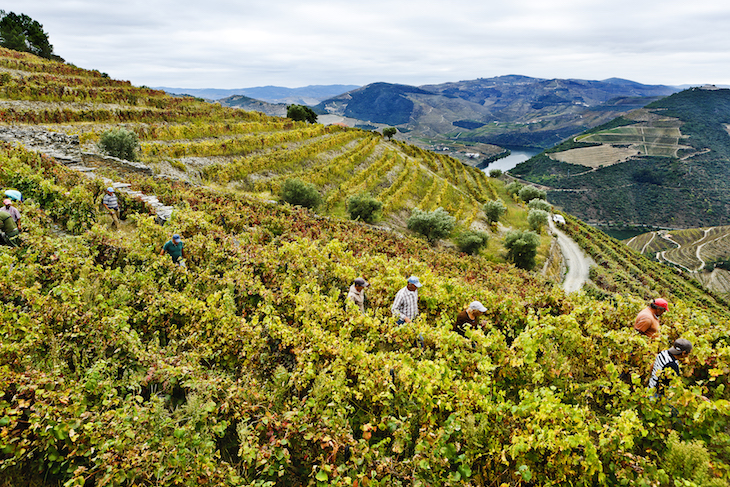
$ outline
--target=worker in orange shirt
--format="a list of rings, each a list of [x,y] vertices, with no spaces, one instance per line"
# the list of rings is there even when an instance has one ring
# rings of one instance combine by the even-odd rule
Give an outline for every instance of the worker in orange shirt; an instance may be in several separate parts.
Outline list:
[[[659,318],[668,308],[668,304],[666,300],[662,298],[656,298],[650,302],[648,306],[639,312],[634,323],[634,329],[640,333],[650,338],[654,338],[659,334],[660,324]]]

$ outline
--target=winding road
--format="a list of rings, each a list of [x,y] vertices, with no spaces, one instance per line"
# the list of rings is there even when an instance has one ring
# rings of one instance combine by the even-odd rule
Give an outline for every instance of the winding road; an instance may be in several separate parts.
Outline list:
[[[568,270],[561,286],[567,294],[581,289],[584,283],[589,280],[589,270],[590,266],[595,264],[591,258],[586,256],[580,247],[569,237],[563,232],[557,228],[551,218],[549,221],[551,230],[557,237],[557,241],[567,265]]]

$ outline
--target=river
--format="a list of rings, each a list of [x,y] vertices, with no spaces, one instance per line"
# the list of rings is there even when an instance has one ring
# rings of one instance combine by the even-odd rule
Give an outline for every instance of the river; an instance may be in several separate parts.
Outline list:
[[[505,172],[513,168],[518,164],[527,160],[535,155],[539,154],[541,151],[540,149],[526,148],[511,148],[511,154],[507,157],[496,160],[485,167],[480,169],[487,173],[493,169],[499,169]]]

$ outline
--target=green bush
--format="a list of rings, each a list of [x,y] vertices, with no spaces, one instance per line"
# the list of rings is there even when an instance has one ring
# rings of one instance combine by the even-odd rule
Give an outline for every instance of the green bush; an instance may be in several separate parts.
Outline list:
[[[542,210],[548,212],[552,211],[552,205],[544,199],[537,198],[531,200],[528,204],[529,209],[537,209]]]
[[[506,211],[506,207],[502,200],[496,199],[498,200],[487,201],[483,206],[483,210],[487,219],[491,223],[496,223],[503,216]]]
[[[497,178],[503,175],[503,171],[499,169],[493,169],[489,171],[489,176],[492,178]]]
[[[481,249],[487,245],[489,238],[488,233],[480,231],[465,231],[456,237],[455,241],[460,250],[465,253],[472,255],[478,254]]]
[[[287,118],[297,121],[305,121],[311,123],[316,123],[317,119],[317,114],[310,108],[306,106],[302,105],[288,105],[287,108]]]
[[[292,205],[297,205],[309,208],[316,208],[320,204],[322,199],[320,194],[316,187],[312,183],[307,183],[298,179],[287,179],[283,184],[280,195],[282,200]]]
[[[423,235],[432,243],[438,239],[448,236],[454,228],[456,219],[440,206],[435,210],[428,212],[415,208],[407,222],[407,228]]]
[[[387,127],[382,130],[383,136],[388,137],[389,141],[397,132],[396,128],[392,127]]]
[[[663,458],[662,465],[671,479],[681,479],[692,481],[693,485],[710,486],[728,486],[727,481],[720,479],[710,479],[710,456],[706,448],[701,441],[697,440],[689,442],[681,441],[676,431],[672,431],[668,438],[666,451]],[[675,485],[691,485],[689,484],[680,484],[675,481]]]
[[[518,267],[529,270],[534,267],[537,250],[540,242],[540,238],[536,233],[529,231],[515,230],[508,233],[505,238],[504,245],[508,250],[507,256],[508,260],[512,262]]]
[[[122,128],[109,130],[103,133],[100,138],[98,145],[101,151],[111,156],[132,161],[137,161],[137,151],[139,146],[137,134],[132,131]]]
[[[527,220],[531,230],[540,233],[543,226],[547,225],[549,216],[547,211],[542,210],[538,209],[533,209],[528,212]]]
[[[520,191],[524,186],[520,183],[516,181],[511,182],[513,183],[508,184],[505,188],[506,192],[510,195],[518,194]]]
[[[354,196],[348,199],[347,206],[351,219],[358,220],[371,224],[378,220],[379,214],[383,207],[383,203],[367,194]]]
[[[518,191],[518,195],[520,199],[527,203],[534,199],[546,199],[546,192],[537,188],[533,186],[525,186]]]

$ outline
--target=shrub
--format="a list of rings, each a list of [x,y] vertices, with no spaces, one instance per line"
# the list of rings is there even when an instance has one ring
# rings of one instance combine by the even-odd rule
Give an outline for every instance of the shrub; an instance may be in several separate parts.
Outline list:
[[[534,199],[546,199],[546,192],[537,188],[533,186],[525,186],[518,191],[518,195],[520,199],[527,203]]]
[[[529,270],[533,268],[535,264],[535,258],[537,254],[537,248],[540,242],[540,238],[536,233],[528,231],[516,230],[508,233],[505,238],[504,242],[504,246],[508,249],[507,258],[518,267]]]
[[[527,220],[531,230],[540,233],[543,226],[547,225],[548,221],[548,212],[543,210],[537,209],[533,209],[528,212]]]
[[[486,216],[487,220],[491,223],[496,223],[503,216],[506,211],[506,207],[502,200],[496,199],[498,200],[487,201],[483,206],[483,210]]]
[[[387,127],[382,130],[383,136],[388,137],[389,141],[395,135],[397,131],[396,128],[392,127]]]
[[[489,176],[492,178],[496,178],[500,177],[503,173],[503,171],[499,169],[493,169],[489,171]]]
[[[465,253],[472,255],[477,254],[481,249],[487,245],[489,236],[486,232],[478,231],[465,231],[456,237],[455,241],[460,250]]]
[[[281,190],[281,199],[286,202],[292,205],[297,205],[309,208],[316,208],[321,202],[321,196],[318,190],[313,184],[302,181],[298,179],[287,179],[284,183]]]
[[[505,188],[506,192],[510,195],[518,194],[520,191],[524,186],[520,183],[516,181],[511,182],[513,183],[508,184]]]
[[[100,138],[98,145],[101,151],[111,156],[132,161],[137,160],[137,152],[139,145],[137,135],[132,131],[122,128],[109,130],[103,133]]]
[[[710,466],[710,456],[706,448],[701,441],[696,440],[689,442],[681,441],[676,431],[672,431],[668,436],[667,447],[662,463],[662,465],[671,478],[693,481],[695,485],[727,485],[726,481],[714,482],[710,482],[709,468]],[[675,486],[680,484],[675,482]]]
[[[359,220],[371,224],[378,220],[379,213],[382,209],[383,203],[369,195],[364,194],[349,198],[347,202],[347,208],[352,220]]]
[[[317,114],[310,108],[306,106],[302,105],[288,105],[287,108],[287,118],[297,121],[305,121],[311,123],[316,123],[317,119]]]
[[[527,204],[530,209],[537,209],[542,210],[548,212],[552,211],[552,205],[544,199],[537,198],[532,200]]]
[[[455,218],[442,208],[440,207],[435,210],[428,212],[415,208],[407,222],[407,228],[423,235],[432,243],[436,240],[449,235],[455,226]]]

